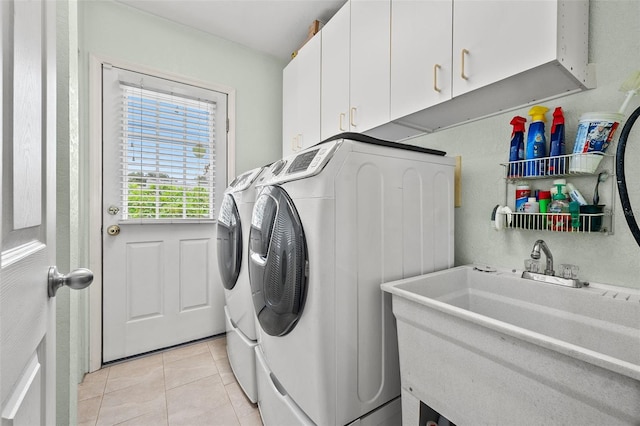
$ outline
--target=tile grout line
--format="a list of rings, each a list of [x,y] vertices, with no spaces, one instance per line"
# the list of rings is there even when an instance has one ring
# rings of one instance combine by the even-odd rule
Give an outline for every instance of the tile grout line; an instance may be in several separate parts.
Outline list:
[[[169,414],[168,405],[167,390],[166,373],[165,369],[166,365],[165,361],[164,352],[162,356],[163,374],[163,386],[165,403],[166,425],[169,426]]]

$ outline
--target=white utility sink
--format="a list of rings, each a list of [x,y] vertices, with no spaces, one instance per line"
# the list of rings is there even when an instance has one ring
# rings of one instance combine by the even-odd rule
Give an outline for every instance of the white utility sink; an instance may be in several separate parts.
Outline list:
[[[420,400],[459,426],[467,424],[516,425],[538,424],[589,425],[640,425],[640,290],[594,283],[582,288],[570,288],[521,278],[522,271],[497,270],[485,267],[465,266],[384,284],[381,289],[393,295],[393,311],[397,320],[402,383],[403,425],[418,425]]]

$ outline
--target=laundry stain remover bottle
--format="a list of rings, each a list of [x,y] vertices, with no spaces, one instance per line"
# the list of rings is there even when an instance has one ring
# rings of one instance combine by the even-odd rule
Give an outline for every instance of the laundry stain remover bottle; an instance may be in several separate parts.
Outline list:
[[[556,107],[553,113],[553,119],[550,138],[550,148],[549,157],[565,156],[565,124],[563,112],[561,107]],[[551,158],[549,164],[549,174],[552,175],[565,174],[565,158]]]
[[[517,161],[524,160],[524,135],[526,118],[519,116],[515,116],[510,123],[513,127],[511,138],[509,162],[510,162],[509,177],[518,177],[522,175],[522,163]]]
[[[525,167],[524,176],[537,176],[545,174],[545,165],[542,158],[546,157],[545,113],[550,110],[546,107],[537,105],[531,108],[528,113],[532,119],[527,136],[525,160],[535,160],[525,162]]]

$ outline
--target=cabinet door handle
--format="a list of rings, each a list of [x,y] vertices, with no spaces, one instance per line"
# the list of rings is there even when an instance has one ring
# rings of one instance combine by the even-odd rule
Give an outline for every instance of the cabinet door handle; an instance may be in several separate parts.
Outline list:
[[[291,139],[291,149],[292,151],[296,151],[297,143],[296,138],[297,140],[297,135]]]
[[[355,121],[355,117],[357,108],[355,107],[351,107],[350,110],[350,125],[354,127],[358,125],[356,123]]]
[[[298,136],[296,138],[296,150],[300,150],[302,147],[300,140],[301,140],[303,136],[302,134],[298,134]]]
[[[468,80],[469,77],[465,74],[465,56],[469,54],[470,52],[466,49],[462,49],[461,54],[461,78],[465,80]]]
[[[438,70],[442,68],[441,67],[439,64],[435,64],[433,70],[433,87],[434,91],[439,92],[437,93],[441,92],[441,89],[439,88],[437,84],[438,80]]]
[[[343,132],[347,130],[343,128],[343,121],[346,116],[346,114],[344,113],[340,113],[339,116],[339,130]]]

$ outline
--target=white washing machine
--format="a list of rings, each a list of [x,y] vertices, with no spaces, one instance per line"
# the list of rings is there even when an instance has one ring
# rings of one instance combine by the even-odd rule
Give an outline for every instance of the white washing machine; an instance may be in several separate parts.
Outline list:
[[[257,389],[255,367],[255,348],[257,341],[254,312],[247,269],[247,255],[248,239],[252,210],[255,202],[256,194],[255,183],[267,167],[261,167],[247,172],[237,177],[225,191],[218,219],[217,230],[217,252],[220,274],[225,294],[225,312],[228,358],[233,371],[240,386],[251,401],[257,403]]]
[[[380,283],[451,267],[453,263],[454,201],[454,160],[440,151],[382,141],[361,135],[343,134],[273,164],[271,178],[263,182],[253,210],[249,246],[249,273],[254,306],[258,320],[257,373],[260,412],[266,426],[299,424],[344,425],[356,421],[360,424],[400,425],[400,380],[395,319],[391,307],[391,298],[380,290]]]

